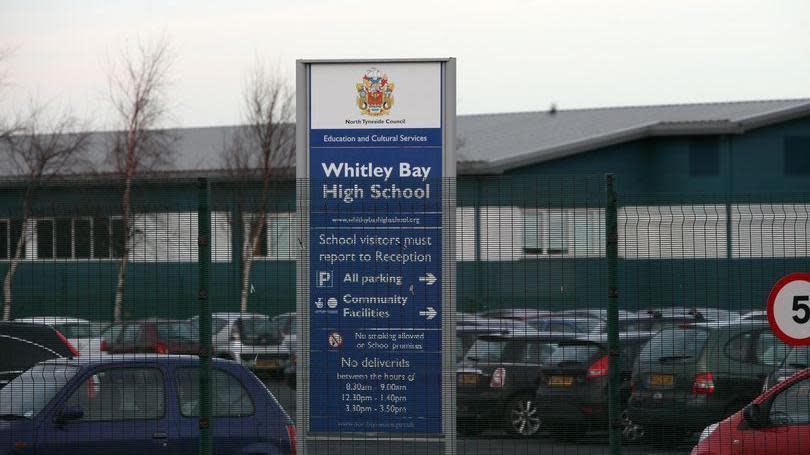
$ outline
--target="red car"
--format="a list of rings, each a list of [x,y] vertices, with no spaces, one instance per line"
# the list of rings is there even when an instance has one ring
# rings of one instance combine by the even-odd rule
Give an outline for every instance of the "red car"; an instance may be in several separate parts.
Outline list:
[[[125,323],[114,341],[108,344],[103,342],[102,349],[111,354],[151,353],[164,354],[183,354],[198,355],[200,346],[197,332],[189,321],[149,319],[150,320],[137,321]]]
[[[810,369],[805,369],[760,395],[748,406],[719,423],[710,426],[702,433],[699,444],[692,450],[692,455],[789,455],[810,454]]]

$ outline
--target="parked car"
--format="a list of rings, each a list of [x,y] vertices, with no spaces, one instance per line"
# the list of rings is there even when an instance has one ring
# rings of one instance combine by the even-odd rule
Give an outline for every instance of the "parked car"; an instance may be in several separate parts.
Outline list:
[[[110,324],[101,332],[100,337],[101,339],[99,348],[102,355],[107,353],[109,351],[109,347],[117,340],[126,324],[124,322]]]
[[[274,321],[266,315],[251,313],[225,312],[212,313],[212,346],[216,357],[238,361],[258,374],[267,374],[282,375],[289,362],[291,351],[295,341],[291,334],[285,336],[280,327],[280,321]],[[197,317],[191,319],[196,333],[197,329]]]
[[[740,320],[741,316],[738,312],[718,308],[702,307],[664,307],[662,308],[657,308],[640,311],[638,314],[643,315],[652,315],[656,314],[664,317],[677,316],[693,316],[698,319],[709,322],[735,322]]]
[[[763,386],[763,391],[768,389],[785,380],[792,376],[796,373],[810,367],[810,346],[797,346],[790,348],[779,368],[769,375]]]
[[[632,421],[644,426],[653,441],[666,445],[675,443],[691,432],[697,431],[734,413],[759,394],[766,376],[776,369],[781,359],[772,358],[772,346],[781,342],[771,334],[768,324],[757,322],[738,323],[704,323],[663,330],[654,336],[641,351],[633,372],[633,392],[628,404],[628,416]]]
[[[150,453],[198,454],[199,446],[198,359],[190,356],[141,355],[49,360],[38,364],[19,376],[0,391],[0,453],[95,454],[115,453],[124,455]],[[218,453],[245,453],[270,455],[295,454],[296,432],[291,420],[265,386],[252,374],[234,362],[215,360],[212,366],[214,451]]]
[[[810,439],[810,369],[805,369],[756,397],[752,403],[723,421],[709,425],[701,434],[699,442],[692,450],[692,455],[788,455],[805,454],[809,452],[808,443]]]
[[[56,358],[69,358],[79,355],[78,351],[57,331],[53,327],[42,324],[38,324],[18,322],[1,322],[0,327],[0,387],[4,386],[23,372],[40,361]]]
[[[699,314],[681,314],[665,315],[655,312],[650,312],[649,314],[639,315],[622,315],[618,317],[618,332],[657,332],[665,328],[671,328],[688,323],[705,322],[705,319]],[[601,321],[594,330],[594,333],[607,333],[608,329],[608,325],[607,321]]]
[[[535,397],[535,391],[539,381],[541,364],[555,350],[558,343],[574,336],[570,333],[541,333],[523,334],[518,331],[505,334],[480,336],[457,367],[457,419],[458,431],[465,435],[479,434],[488,428],[504,430],[508,433],[521,437],[532,437],[538,435],[542,427]]]
[[[751,311],[746,313],[741,316],[741,320],[767,321],[768,321],[767,311],[761,310]]]
[[[580,317],[551,315],[547,316],[528,320],[527,324],[540,331],[564,332],[585,333],[589,333],[597,329],[601,324],[601,320],[590,317]]]
[[[107,352],[111,354],[149,353],[164,354],[187,354],[198,355],[200,346],[197,333],[192,324],[187,321],[179,320],[149,319],[125,323],[118,336],[108,347]]]
[[[602,321],[607,321],[607,309],[593,308],[581,308],[579,309],[575,309],[559,311],[554,314],[562,316],[587,317],[595,318]],[[625,310],[618,310],[619,317],[633,316],[635,313]]]
[[[101,327],[98,323],[94,323],[84,319],[65,317],[32,317],[15,319],[18,322],[25,322],[45,324],[53,327],[65,336],[70,342],[83,356],[96,355],[101,355]]]
[[[587,431],[605,431],[608,427],[608,411],[607,407],[609,352],[608,338],[606,334],[591,334],[559,342],[557,349],[541,364],[539,385],[537,389],[537,406],[546,428],[552,435],[560,439],[573,439]],[[628,332],[618,334],[621,352],[620,363],[621,382],[619,387],[623,411],[631,392],[630,381],[634,362],[643,345],[652,337],[653,333]],[[623,437],[630,442],[639,441],[644,435],[644,429],[623,415]]]
[[[490,310],[479,313],[479,316],[490,319],[506,319],[524,321],[551,314],[551,311],[527,308],[503,308],[505,309]]]

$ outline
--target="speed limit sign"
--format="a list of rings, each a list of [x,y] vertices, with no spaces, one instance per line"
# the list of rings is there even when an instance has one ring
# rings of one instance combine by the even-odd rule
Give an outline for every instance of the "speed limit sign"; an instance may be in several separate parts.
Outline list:
[[[789,345],[810,345],[810,273],[792,273],[779,280],[771,291],[768,300],[767,313],[772,331],[782,340]]]

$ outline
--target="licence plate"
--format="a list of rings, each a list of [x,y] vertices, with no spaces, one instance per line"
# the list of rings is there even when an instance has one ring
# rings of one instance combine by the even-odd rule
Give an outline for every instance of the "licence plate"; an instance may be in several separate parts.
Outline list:
[[[556,387],[570,387],[573,383],[573,376],[560,376],[556,375],[552,376],[548,379],[548,385]]]
[[[458,376],[458,385],[477,385],[479,381],[479,375],[474,373],[460,373]]]
[[[276,359],[273,359],[269,360],[256,360],[256,367],[259,368],[278,368],[280,365],[280,361]]]
[[[674,376],[670,374],[650,374],[650,386],[672,386],[674,383]]]

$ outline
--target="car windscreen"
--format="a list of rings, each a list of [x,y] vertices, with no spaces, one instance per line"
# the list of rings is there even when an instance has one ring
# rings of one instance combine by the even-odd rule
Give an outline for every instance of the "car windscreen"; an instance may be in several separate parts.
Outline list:
[[[591,362],[592,360],[600,351],[599,345],[592,343],[560,343],[555,351],[543,361],[543,365],[556,366],[570,364],[586,364]]]
[[[196,343],[198,340],[198,333],[193,329],[193,325],[188,322],[170,322],[166,323],[159,323],[155,326],[159,339],[166,341],[177,342]]]
[[[239,325],[242,342],[247,345],[262,345],[279,344],[280,340],[280,330],[277,321],[272,321],[268,319],[256,318],[244,318],[239,321]]]
[[[796,346],[788,354],[784,362],[785,367],[803,369],[810,366],[810,346]]]
[[[696,361],[704,346],[705,345],[709,335],[708,331],[695,328],[672,328],[663,330],[651,338],[642,350],[639,357],[641,361],[656,361],[661,362],[674,361],[676,362],[681,361],[685,362]]]
[[[59,324],[52,326],[67,338],[72,339],[84,339],[98,337],[99,333],[96,327],[90,323],[67,323],[63,324]]]
[[[12,418],[16,416],[22,418],[34,418],[80,369],[72,366],[54,364],[52,365],[37,365],[23,373],[0,390],[0,416],[7,418]]]
[[[476,362],[494,363],[502,361],[504,351],[508,343],[508,340],[493,338],[481,338],[476,340],[464,356],[465,360]]]

